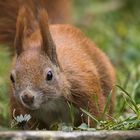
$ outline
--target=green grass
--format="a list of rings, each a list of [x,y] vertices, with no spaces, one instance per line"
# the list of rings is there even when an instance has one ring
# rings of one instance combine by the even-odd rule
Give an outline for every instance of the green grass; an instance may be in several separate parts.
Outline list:
[[[89,121],[93,121],[96,124],[94,128],[94,129],[92,127],[92,130],[123,130],[136,130],[140,129],[140,108],[132,97],[133,96],[124,89],[118,85],[117,84],[117,88],[120,90],[122,97],[123,100],[119,101],[118,99],[118,103],[120,104],[123,104],[123,108],[127,109],[126,112],[124,111],[119,112],[119,111],[114,112],[114,116],[108,117],[108,113],[107,115],[105,110],[104,113],[104,120],[103,118],[99,119],[92,115],[90,113],[83,109],[81,109],[83,113],[87,115],[91,120]],[[81,129],[79,130],[84,130],[91,131],[91,128],[86,124],[81,124],[81,126],[77,128]],[[106,106],[108,106],[109,98],[108,99],[106,103]],[[117,105],[116,107],[118,107]],[[120,109],[122,109],[121,107]]]
[[[96,43],[98,47],[102,49],[110,58],[115,68],[117,77],[117,82],[116,93],[117,94],[114,115],[111,119],[103,119],[101,120],[92,116],[85,110],[82,111],[88,115],[86,116],[97,122],[95,123],[97,124],[95,128],[89,128],[87,124],[83,124],[78,128],[74,129],[87,130],[94,130],[107,129],[111,130],[118,129],[124,130],[133,129],[138,129],[140,126],[140,107],[139,109],[140,101],[140,40],[140,11],[137,0],[126,0],[122,1],[116,0],[115,1],[122,4],[118,4],[114,9],[110,6],[108,6],[112,0],[75,0],[73,10],[73,23],[78,27],[90,38]],[[7,93],[8,91],[7,86],[9,78],[9,73],[11,62],[8,49],[3,46],[0,46],[0,126],[7,127],[8,123],[8,98]],[[107,115],[106,114],[106,109],[109,103],[109,96],[108,101],[104,110],[103,116]],[[73,108],[69,105],[71,113],[71,117],[72,121],[74,121],[72,116]]]
[[[7,48],[4,47],[6,46],[1,46],[0,51],[0,125],[5,126],[5,127],[8,126],[8,99],[9,101],[8,97],[7,93],[8,93],[7,85],[8,85],[9,78],[8,74],[9,76],[10,65],[11,65],[10,63],[9,52]]]

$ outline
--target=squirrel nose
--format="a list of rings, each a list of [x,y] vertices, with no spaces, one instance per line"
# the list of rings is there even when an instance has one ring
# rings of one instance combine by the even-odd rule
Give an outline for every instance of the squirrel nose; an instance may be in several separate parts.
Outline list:
[[[33,95],[25,94],[21,96],[22,99],[24,103],[29,105],[33,103],[34,101],[34,96]]]

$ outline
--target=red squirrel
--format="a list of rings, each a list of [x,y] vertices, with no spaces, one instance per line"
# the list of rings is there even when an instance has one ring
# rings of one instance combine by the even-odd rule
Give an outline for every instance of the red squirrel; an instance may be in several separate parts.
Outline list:
[[[10,94],[10,102],[11,118],[21,114],[30,114],[32,118],[27,124],[29,129],[33,128],[34,129],[38,128],[41,129],[45,128],[47,129],[51,129],[51,125],[55,123],[61,123],[63,122],[67,124],[72,123],[69,104],[73,106],[74,110],[73,116],[74,120],[73,125],[77,126],[84,122],[88,123],[87,117],[81,110],[81,108],[86,110],[93,115],[99,118],[103,112],[107,98],[115,83],[115,76],[113,67],[106,55],[89,39],[78,29],[70,25],[62,24],[56,24],[52,25],[48,23],[48,18],[47,11],[43,8],[37,8],[36,14],[29,6],[25,5],[19,9],[16,25],[16,32],[14,41],[15,53],[10,77],[12,85],[12,91]],[[108,111],[111,114],[113,108],[114,98],[114,93],[113,91]],[[94,124],[91,120],[89,125],[93,126]],[[15,115],[12,114],[15,109]],[[38,125],[35,125],[36,121]]]

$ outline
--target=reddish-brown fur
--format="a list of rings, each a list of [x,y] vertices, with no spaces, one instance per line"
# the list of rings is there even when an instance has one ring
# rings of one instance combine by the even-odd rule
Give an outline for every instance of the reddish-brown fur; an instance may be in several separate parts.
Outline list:
[[[112,66],[106,55],[98,48],[78,29],[72,26],[68,25],[48,25],[48,20],[46,12],[43,8],[38,10],[37,11],[39,19],[34,16],[34,12],[31,11],[29,7],[24,7],[20,9],[19,16],[17,22],[16,34],[15,41],[14,45],[16,49],[16,55],[13,61],[12,74],[15,81],[13,84],[13,90],[15,94],[11,93],[10,96],[10,101],[11,115],[12,117],[13,110],[16,109],[15,115],[26,114],[31,114],[32,118],[28,124],[28,128],[36,128],[37,127],[41,129],[44,128],[50,129],[50,125],[53,123],[58,122],[58,123],[63,122],[70,123],[69,111],[67,106],[67,102],[73,105],[76,111],[77,112],[73,114],[75,119],[74,124],[75,126],[80,125],[81,121],[88,122],[86,114],[82,119],[80,108],[86,109],[88,111],[93,115],[97,117],[101,117],[107,98],[109,94],[113,88],[115,81],[114,71]],[[50,82],[46,81],[44,76],[47,68],[51,68],[54,76],[54,80]],[[28,95],[28,100],[33,95],[39,100],[34,100],[32,104],[25,104],[22,98],[25,94]],[[111,113],[113,108],[114,98],[114,91],[111,100],[108,111]],[[43,106],[40,102],[44,99]],[[35,104],[35,101],[40,101],[39,103]],[[92,125],[95,123],[91,122],[89,123]],[[27,10],[29,14],[27,14]]]

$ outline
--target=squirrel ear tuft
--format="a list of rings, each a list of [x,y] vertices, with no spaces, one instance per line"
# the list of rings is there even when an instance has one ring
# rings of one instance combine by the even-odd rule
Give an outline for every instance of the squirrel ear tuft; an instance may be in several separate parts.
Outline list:
[[[42,51],[44,51],[50,59],[55,65],[58,65],[58,61],[56,51],[56,46],[53,40],[49,29],[48,16],[46,10],[44,8],[40,8],[42,9],[39,9],[38,13],[39,25],[40,31],[42,38]]]

